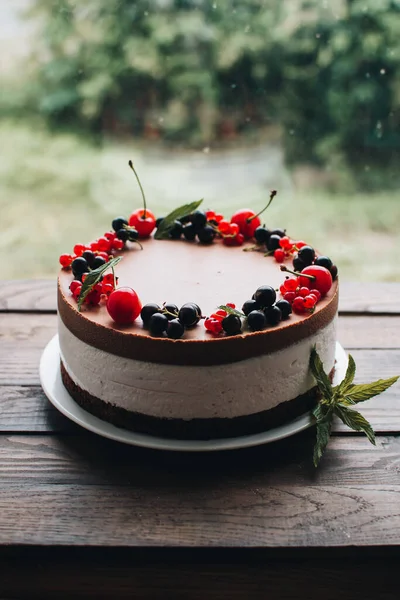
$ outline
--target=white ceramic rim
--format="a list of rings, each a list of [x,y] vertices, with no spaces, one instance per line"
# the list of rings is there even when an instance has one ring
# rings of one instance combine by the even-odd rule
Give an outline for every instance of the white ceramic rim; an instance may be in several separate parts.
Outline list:
[[[307,413],[287,423],[267,431],[255,434],[230,438],[203,440],[179,440],[138,433],[120,428],[98,418],[81,408],[72,398],[64,386],[61,379],[58,335],[55,335],[46,346],[42,354],[40,365],[40,380],[45,394],[52,404],[65,416],[77,424],[94,433],[116,441],[131,445],[160,450],[194,452],[203,452],[240,449],[278,441],[298,433],[308,428],[313,424],[311,414]],[[348,360],[347,355],[342,346],[337,341],[336,346],[336,360],[334,382],[336,386],[344,377]]]

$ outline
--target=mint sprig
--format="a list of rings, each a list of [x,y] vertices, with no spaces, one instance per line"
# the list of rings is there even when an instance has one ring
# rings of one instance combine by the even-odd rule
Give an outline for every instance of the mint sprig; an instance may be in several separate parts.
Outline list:
[[[316,423],[316,440],[314,448],[313,462],[317,467],[329,440],[334,415],[341,419],[344,424],[355,431],[364,432],[371,443],[375,445],[375,434],[371,425],[361,414],[349,407],[369,399],[385,391],[398,380],[398,376],[365,384],[353,384],[354,377],[356,372],[356,365],[353,357],[349,354],[348,365],[344,379],[339,385],[333,386],[323,368],[322,362],[315,348],[312,349],[310,357],[310,369],[316,381],[320,397],[318,404],[312,412]]]
[[[234,309],[231,307],[225,305],[221,305],[217,307],[219,308],[217,309],[223,310],[229,314],[232,314],[237,316],[240,318],[245,318],[246,316],[244,313],[236,309]]]
[[[78,311],[80,311],[83,303],[88,295],[94,287],[100,280],[102,276],[110,267],[113,271],[115,266],[119,263],[123,256],[119,256],[111,259],[106,263],[88,273],[82,285],[80,293],[78,300]]]
[[[200,206],[204,199],[201,200],[184,205],[181,206],[174,210],[165,217],[161,222],[154,236],[156,240],[157,239],[168,239],[170,231],[174,225],[175,220],[184,218],[188,216],[194,212]]]

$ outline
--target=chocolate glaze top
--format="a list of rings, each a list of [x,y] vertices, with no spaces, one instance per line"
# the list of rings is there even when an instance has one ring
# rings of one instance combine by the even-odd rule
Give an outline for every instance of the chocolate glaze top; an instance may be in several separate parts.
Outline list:
[[[73,278],[71,271],[63,270],[59,273],[58,288],[58,305],[60,317],[69,330],[78,338],[95,347],[120,356],[158,363],[185,365],[208,365],[229,363],[272,352],[288,346],[311,335],[332,321],[337,312],[338,300],[338,286],[336,281],[327,296],[318,303],[313,315],[302,316],[293,314],[275,327],[270,327],[260,332],[243,331],[242,335],[213,337],[206,331],[202,321],[196,327],[186,330],[183,338],[176,340],[152,337],[143,327],[140,317],[131,326],[119,326],[114,323],[104,306],[82,308],[82,313],[78,312],[76,303],[69,290],[69,285]],[[273,257],[264,257],[262,252],[243,252],[243,247],[228,247],[217,241],[208,246],[193,242],[158,240],[151,238],[143,243],[143,251],[136,245],[128,245],[129,249],[121,253],[123,259],[117,266],[118,285],[132,287],[138,294],[143,304],[150,302],[172,302],[179,306],[192,300],[201,307],[203,315],[208,316],[221,304],[232,302],[240,309],[245,300],[249,299],[259,286],[266,284],[278,289],[285,277]]]

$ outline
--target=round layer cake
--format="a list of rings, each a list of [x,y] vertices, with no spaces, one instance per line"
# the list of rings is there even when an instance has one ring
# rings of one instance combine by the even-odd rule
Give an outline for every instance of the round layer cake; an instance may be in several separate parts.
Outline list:
[[[309,369],[310,352],[315,345],[327,373],[332,374],[335,366],[336,322],[338,306],[338,284],[335,280],[330,290],[317,304],[312,314],[293,314],[275,326],[254,332],[244,327],[241,334],[214,336],[207,332],[202,321],[196,326],[188,329],[180,340],[152,336],[139,318],[132,325],[120,326],[111,319],[104,305],[84,307],[80,313],[69,289],[73,276],[70,270],[61,270],[58,283],[59,335],[62,378],[65,386],[77,403],[100,418],[131,430],[182,439],[205,439],[250,434],[276,426],[310,410],[317,400],[315,383]],[[240,308],[259,286],[266,284],[278,289],[285,278],[276,261],[260,252],[244,252],[242,247],[229,247],[217,241],[209,245],[183,241],[157,240],[152,237],[143,241],[143,250],[130,243],[122,253],[123,259],[117,266],[118,285],[134,288],[143,304],[171,302],[179,306],[188,302],[196,302],[206,317],[214,312],[218,306],[233,303]]]

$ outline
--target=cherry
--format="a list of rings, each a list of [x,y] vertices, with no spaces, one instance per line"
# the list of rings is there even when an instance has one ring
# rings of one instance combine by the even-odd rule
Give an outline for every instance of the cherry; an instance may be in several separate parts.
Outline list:
[[[231,219],[231,223],[234,223],[238,225],[240,229],[240,233],[246,238],[250,238],[254,236],[255,230],[261,225],[261,221],[259,217],[269,206],[277,193],[274,189],[270,193],[270,197],[267,204],[260,212],[256,214],[253,210],[249,209],[241,209],[234,214]]]
[[[118,324],[131,324],[140,314],[142,306],[137,294],[132,288],[126,287],[122,287],[113,291],[108,298],[107,303],[107,310],[113,320]]]
[[[324,267],[315,265],[311,265],[303,269],[299,277],[300,285],[315,289],[319,291],[321,295],[325,295],[332,287],[332,276],[329,270]],[[307,277],[304,277],[304,275],[312,276],[315,279],[311,280]]]
[[[140,238],[148,238],[156,226],[156,219],[153,213],[147,209],[145,195],[139,178],[131,160],[128,163],[136,178],[142,195],[143,203],[143,209],[137,209],[130,215],[129,220],[129,225],[135,227],[138,233]]]

